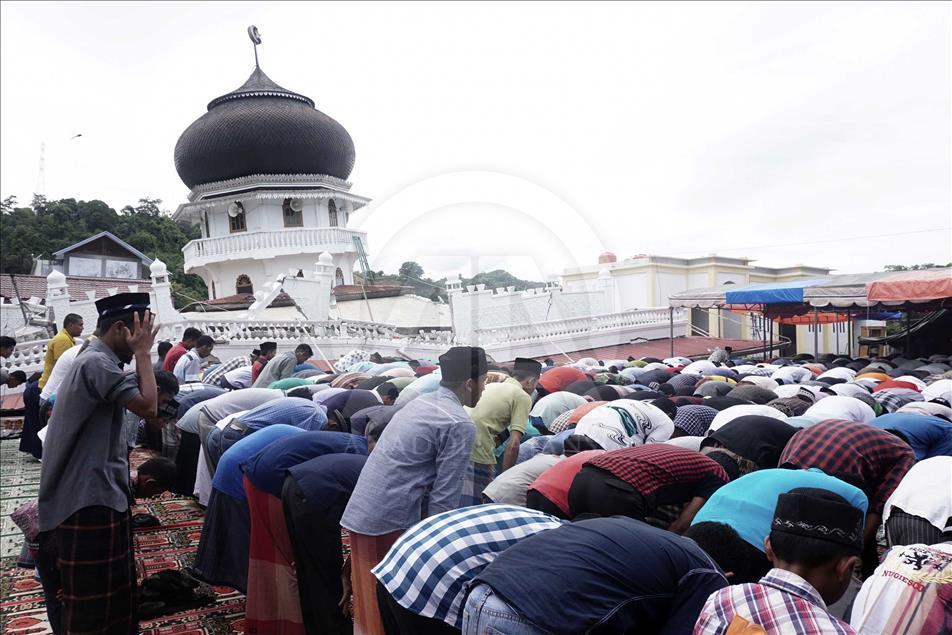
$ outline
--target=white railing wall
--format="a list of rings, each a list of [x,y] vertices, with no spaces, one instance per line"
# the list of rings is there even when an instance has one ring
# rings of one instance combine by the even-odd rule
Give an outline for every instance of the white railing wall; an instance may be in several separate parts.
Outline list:
[[[482,346],[499,362],[517,357],[536,357],[555,354],[561,351],[574,351],[626,344],[636,339],[660,339],[669,337],[672,325],[671,321],[672,315],[667,308],[653,308],[600,315],[532,323],[495,329],[476,329],[473,336],[473,343]],[[687,311],[675,308],[673,315],[673,328],[675,337],[686,335],[688,326]]]
[[[231,255],[243,255],[270,250],[289,251],[322,251],[335,246],[341,246],[347,249],[353,249],[353,236],[358,235],[366,244],[366,233],[338,227],[323,227],[319,228],[293,228],[289,229],[243,232],[223,236],[192,240],[183,249],[187,269],[196,261],[210,258],[214,259]]]

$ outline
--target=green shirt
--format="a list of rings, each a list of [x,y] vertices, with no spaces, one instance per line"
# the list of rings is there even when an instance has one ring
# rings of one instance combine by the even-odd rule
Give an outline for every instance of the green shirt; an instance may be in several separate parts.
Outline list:
[[[297,387],[314,384],[314,382],[305,378],[296,378],[292,377],[290,378],[280,379],[269,384],[266,388],[281,390],[289,390]]]
[[[471,455],[472,462],[485,465],[496,465],[494,451],[498,443],[498,435],[505,430],[522,433],[526,431],[531,403],[531,398],[517,381],[511,377],[502,382],[487,385],[475,408],[465,408],[476,425],[475,441]]]

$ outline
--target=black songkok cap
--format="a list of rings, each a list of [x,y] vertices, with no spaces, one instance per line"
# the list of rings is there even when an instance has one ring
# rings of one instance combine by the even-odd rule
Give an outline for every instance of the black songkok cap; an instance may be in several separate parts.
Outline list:
[[[542,365],[541,363],[535,360],[527,358],[521,358],[517,357],[514,361],[513,370],[515,372],[519,371],[526,372],[536,375],[541,375]]]
[[[261,353],[266,353],[277,349],[277,345],[275,342],[263,342],[260,346]]]
[[[484,349],[477,347],[459,346],[450,349],[438,358],[442,380],[450,382],[459,382],[485,375],[488,369],[486,357]]]
[[[772,523],[772,531],[779,532],[836,543],[859,550],[863,548],[863,529],[864,515],[862,511],[848,503],[844,498],[828,490],[813,488],[797,488],[779,496]]]
[[[98,313],[98,317],[99,321],[104,320],[121,315],[135,312],[141,313],[148,309],[150,305],[150,295],[147,293],[121,293],[95,301],[95,306]]]

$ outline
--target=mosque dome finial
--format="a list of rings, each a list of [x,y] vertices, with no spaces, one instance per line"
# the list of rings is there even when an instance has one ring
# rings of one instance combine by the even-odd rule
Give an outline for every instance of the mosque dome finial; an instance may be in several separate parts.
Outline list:
[[[277,85],[257,64],[247,81],[238,89],[214,99],[208,105],[208,111],[188,127],[179,138],[174,151],[175,166],[180,178],[188,187],[253,175],[283,174],[290,175],[328,175],[346,180],[353,168],[355,157],[354,143],[345,128],[332,118],[315,108],[313,100]]]

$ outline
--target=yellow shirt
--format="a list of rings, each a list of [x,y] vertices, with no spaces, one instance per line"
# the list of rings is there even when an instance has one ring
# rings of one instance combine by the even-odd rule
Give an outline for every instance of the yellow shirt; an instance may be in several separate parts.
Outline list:
[[[38,384],[39,388],[42,389],[48,380],[56,362],[63,353],[75,345],[74,339],[63,329],[58,332],[51,340],[48,344],[44,360],[44,369]]]
[[[506,429],[522,433],[526,432],[531,404],[531,398],[524,390],[518,381],[510,377],[501,382],[488,384],[475,408],[464,408],[476,424],[476,433],[471,458],[472,462],[484,465],[496,465],[494,451],[498,443],[498,435]]]

